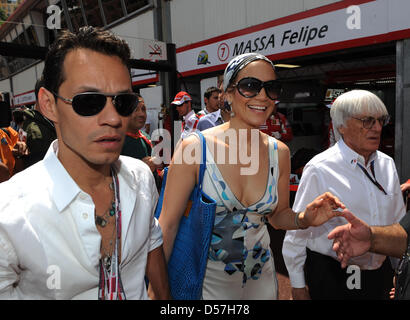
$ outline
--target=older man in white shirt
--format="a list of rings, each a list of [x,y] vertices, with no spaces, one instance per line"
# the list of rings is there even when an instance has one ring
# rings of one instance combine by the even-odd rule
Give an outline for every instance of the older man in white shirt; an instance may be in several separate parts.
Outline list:
[[[158,195],[153,177],[148,167],[138,160],[126,157],[119,157],[131,114],[137,105],[138,98],[132,91],[128,62],[130,58],[130,51],[127,43],[108,32],[94,27],[83,27],[75,35],[65,30],[53,44],[48,53],[43,71],[44,85],[39,92],[39,105],[43,114],[55,124],[58,139],[53,142],[44,159],[0,185],[0,299],[98,299],[103,300],[148,299],[144,276],[148,278],[152,287],[152,297],[170,298],[164,257],[162,249],[162,235],[158,223],[153,216]]]
[[[388,113],[382,101],[372,93],[362,90],[354,90],[340,96],[333,104],[331,114],[336,133],[339,137],[337,144],[313,158],[305,167],[293,207],[294,212],[300,211],[319,194],[328,191],[338,197],[350,211],[354,212],[361,219],[372,225],[385,225],[397,223],[405,213],[398,177],[393,159],[378,150],[382,128],[388,121]],[[341,269],[335,253],[332,249],[332,243],[327,237],[328,233],[337,226],[347,222],[339,216],[319,227],[287,232],[283,246],[283,255],[289,274],[294,299],[387,299],[392,283],[392,270],[389,261],[382,255],[371,253],[350,260],[349,264],[356,267]]]

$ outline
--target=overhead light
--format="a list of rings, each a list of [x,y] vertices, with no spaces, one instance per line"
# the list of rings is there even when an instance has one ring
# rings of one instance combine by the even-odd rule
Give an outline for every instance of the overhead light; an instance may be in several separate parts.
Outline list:
[[[296,68],[301,67],[300,65],[284,64],[275,64],[275,67],[288,68]]]

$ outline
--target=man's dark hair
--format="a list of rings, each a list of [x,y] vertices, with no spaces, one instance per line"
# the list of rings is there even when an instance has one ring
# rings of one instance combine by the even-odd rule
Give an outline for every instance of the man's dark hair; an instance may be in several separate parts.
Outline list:
[[[45,64],[43,72],[44,87],[53,92],[58,93],[58,89],[65,80],[65,76],[63,68],[63,64],[66,56],[71,50],[83,48],[84,49],[88,49],[110,56],[115,56],[119,57],[126,67],[129,68],[130,49],[127,43],[110,32],[102,29],[89,26],[79,28],[79,31],[75,34],[64,29],[61,34],[50,47],[45,60]]]
[[[218,94],[222,91],[218,88],[213,86],[211,87],[210,87],[206,90],[204,94],[204,98],[205,98],[209,99],[213,93],[214,92],[218,92]]]
[[[24,122],[24,114],[22,110],[20,109],[13,111],[12,115],[13,115],[14,120],[16,124],[20,124],[20,123]]]

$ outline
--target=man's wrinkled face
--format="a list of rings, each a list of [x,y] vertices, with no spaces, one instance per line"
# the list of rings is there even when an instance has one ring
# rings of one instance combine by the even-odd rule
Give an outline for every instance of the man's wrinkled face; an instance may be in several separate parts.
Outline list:
[[[374,115],[360,114],[356,116],[349,118],[346,122],[346,127],[340,127],[339,130],[343,137],[344,142],[353,150],[366,158],[378,149],[381,141],[382,125],[379,121],[375,121],[374,125],[368,129],[364,128],[363,123],[360,119],[364,119],[370,117]],[[379,118],[384,115],[378,115],[374,118]]]

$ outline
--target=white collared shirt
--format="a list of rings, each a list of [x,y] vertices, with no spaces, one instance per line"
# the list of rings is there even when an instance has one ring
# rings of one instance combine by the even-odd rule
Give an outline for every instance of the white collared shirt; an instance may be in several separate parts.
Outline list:
[[[198,121],[198,118],[194,110],[191,110],[188,114],[183,117],[184,123],[184,125],[182,129],[181,138],[183,139],[187,137],[192,131],[196,130],[196,125]]]
[[[221,124],[224,123],[224,122],[221,115],[221,110],[219,109],[216,111],[208,114],[200,119],[199,120],[197,127],[198,130],[202,131],[207,129]]]
[[[304,211],[307,205],[320,195],[328,191],[338,197],[350,211],[370,225],[389,225],[398,222],[405,213],[405,209],[396,168],[393,159],[380,151],[376,151],[369,159],[367,168],[371,176],[370,164],[373,159],[376,179],[386,191],[387,196],[371,182],[357,164],[358,161],[365,168],[364,158],[351,149],[340,139],[337,144],[316,156],[305,166],[293,206],[295,212]],[[305,230],[297,230],[287,231],[284,241],[282,253],[289,275],[292,287],[301,288],[305,286],[305,280],[303,268],[306,260],[306,247],[313,251],[332,257],[336,260],[336,254],[332,249],[333,242],[327,238],[328,233],[337,226],[348,223],[343,217],[335,217],[319,227],[311,227]],[[349,264],[358,265],[361,269],[370,270],[378,269],[385,260],[385,256],[371,253],[349,260]]]
[[[0,184],[0,299],[98,299],[100,245],[101,238],[94,221],[94,204],[91,197],[80,189],[57,158],[58,140],[52,143],[43,160],[14,176],[8,181]],[[153,177],[147,165],[140,161],[130,157],[120,156],[119,160],[114,164],[119,178],[120,207],[122,214],[121,255],[121,279],[127,299],[148,299],[144,279],[148,253],[162,244],[162,234],[157,220],[153,217],[158,195]]]

